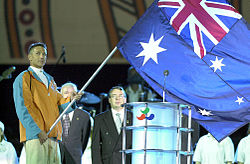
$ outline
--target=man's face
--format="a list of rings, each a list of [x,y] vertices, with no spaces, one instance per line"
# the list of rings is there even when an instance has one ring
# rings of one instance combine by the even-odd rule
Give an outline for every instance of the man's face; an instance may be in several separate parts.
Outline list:
[[[47,57],[47,53],[46,49],[45,49],[41,46],[37,46],[33,48],[32,49],[28,55],[28,58],[30,62],[30,65],[35,67],[38,68],[43,68],[43,67],[46,63]]]
[[[73,86],[66,86],[62,88],[62,96],[65,98],[70,97],[75,90],[74,90]]]
[[[115,89],[111,91],[109,101],[110,104],[112,109],[117,110],[124,108],[120,106],[125,103],[126,103],[126,99],[125,95],[123,91],[118,89]]]

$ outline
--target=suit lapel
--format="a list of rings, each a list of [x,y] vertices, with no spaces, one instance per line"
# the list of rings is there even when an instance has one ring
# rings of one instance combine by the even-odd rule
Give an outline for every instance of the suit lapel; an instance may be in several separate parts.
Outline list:
[[[118,134],[114,120],[112,114],[111,110],[109,110],[108,112],[107,110],[105,117],[104,115],[103,120],[104,122],[106,127],[107,127],[110,134],[110,135],[114,140],[112,147],[114,152],[117,146],[118,146],[120,150],[121,149],[122,133]],[[127,117],[126,126],[128,126],[132,125],[132,114],[131,112],[127,112]]]
[[[119,137],[118,136],[118,133],[116,127],[112,114],[113,113],[109,110],[106,114],[107,115],[103,118],[106,125],[106,126],[109,130],[110,135],[114,137],[115,138]]]
[[[126,126],[131,126],[132,124],[132,113],[127,111],[127,115]],[[118,136],[116,141],[114,146],[114,150],[116,146],[121,145],[122,139],[122,131],[121,129],[121,133],[118,135],[118,133],[116,132]],[[128,132],[126,132],[126,136],[128,136]],[[124,127],[123,124],[122,127]],[[121,149],[120,147],[119,149]]]
[[[72,119],[71,124],[72,125],[76,123],[77,114],[77,110],[72,111],[74,112],[73,115]]]
[[[32,75],[34,78],[42,83],[43,83],[41,79],[39,77],[31,67],[30,68],[29,66],[28,71],[32,72]]]

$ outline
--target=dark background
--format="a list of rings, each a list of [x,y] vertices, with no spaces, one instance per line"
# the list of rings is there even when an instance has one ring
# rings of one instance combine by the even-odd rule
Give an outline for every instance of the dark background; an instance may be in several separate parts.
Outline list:
[[[7,140],[13,144],[16,149],[18,156],[19,156],[23,145],[19,141],[19,124],[17,116],[15,110],[13,98],[12,94],[13,92],[13,82],[17,75],[23,71],[28,68],[28,65],[15,65],[16,69],[12,74],[12,78],[3,80],[0,82],[1,100],[1,108],[0,121],[4,122],[5,128],[5,133]],[[69,81],[75,83],[80,90],[87,81],[95,71],[99,65],[92,65],[90,64],[78,65],[60,64],[58,65],[47,65],[44,67],[45,71],[54,77],[55,81],[59,87],[63,84]],[[127,84],[126,77],[127,79],[127,70],[129,67],[129,65],[123,64],[107,64],[103,68],[86,89],[84,90],[93,93],[98,96],[102,93],[108,93],[109,89],[115,85],[119,85],[126,86]],[[230,136],[234,143],[236,149],[239,140],[245,136],[247,131],[247,126],[245,126],[240,129]],[[95,105],[86,105],[87,109],[90,107],[95,108],[98,114],[100,112],[100,103]],[[0,74],[7,69],[12,65],[0,65]],[[201,136],[207,133],[205,129],[201,127],[200,130],[200,136]],[[104,108],[101,110],[105,110],[108,103],[105,98],[104,103]]]

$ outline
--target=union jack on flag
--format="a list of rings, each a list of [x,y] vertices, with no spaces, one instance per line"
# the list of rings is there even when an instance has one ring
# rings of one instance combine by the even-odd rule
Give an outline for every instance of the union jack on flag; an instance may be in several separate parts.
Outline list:
[[[213,47],[219,43],[222,39],[229,31],[232,26],[242,17],[237,10],[230,5],[225,3],[225,0],[171,0],[158,0],[158,7],[162,8],[164,13],[169,20],[171,25],[175,30],[189,45],[193,47],[195,53],[202,59]]]

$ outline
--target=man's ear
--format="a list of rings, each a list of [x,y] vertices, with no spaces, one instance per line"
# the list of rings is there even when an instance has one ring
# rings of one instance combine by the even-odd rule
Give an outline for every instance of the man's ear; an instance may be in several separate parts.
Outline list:
[[[31,61],[32,59],[30,58],[32,58],[30,54],[28,54],[28,60]]]

